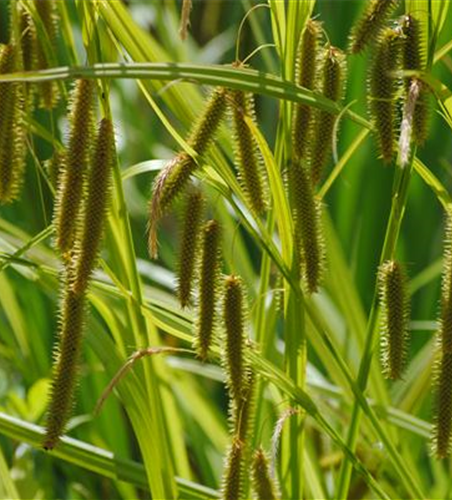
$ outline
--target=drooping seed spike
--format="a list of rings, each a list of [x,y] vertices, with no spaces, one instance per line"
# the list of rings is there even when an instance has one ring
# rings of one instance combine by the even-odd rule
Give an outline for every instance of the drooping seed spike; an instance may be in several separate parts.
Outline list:
[[[191,148],[192,148],[201,156],[205,153],[213,139],[224,116],[226,109],[226,90],[223,88],[215,88],[211,95],[204,111],[195,125],[187,141]]]
[[[86,290],[91,276],[96,264],[104,226],[105,219],[109,204],[112,172],[115,159],[115,145],[113,125],[111,119],[105,118],[100,122],[98,130],[93,158],[87,181],[87,195],[76,245],[75,258],[75,277],[72,286],[74,292],[79,295]]]
[[[61,173],[65,170],[66,160],[66,154],[67,154],[65,149],[55,149],[54,153],[50,159],[46,160],[44,165],[52,185],[58,191],[58,186],[61,179]]]
[[[231,111],[234,135],[235,154],[240,183],[250,204],[251,208],[255,214],[262,214],[265,210],[266,206],[265,197],[265,192],[263,180],[265,176],[262,166],[257,144],[245,120],[245,116],[255,119],[254,102],[254,98],[252,94],[247,94],[241,91],[230,91],[229,96],[229,106]]]
[[[399,66],[400,62],[402,43],[400,31],[389,28],[385,28],[379,38],[375,52],[369,78],[369,107],[371,116],[375,126],[375,131],[377,138],[380,152],[385,163],[390,163],[394,155],[394,144],[396,139],[397,129],[397,119],[396,100],[399,87],[399,79],[393,75]]]
[[[437,335],[437,359],[434,372],[435,398],[434,413],[434,423],[432,437],[434,455],[438,458],[446,458],[450,453],[452,441],[452,386],[450,382],[452,378],[452,214],[448,212],[446,222],[444,244],[444,250],[440,312],[439,329]]]
[[[65,168],[61,175],[61,180],[57,194],[55,209],[56,245],[64,255],[73,247],[77,231],[80,226],[80,214],[85,193],[85,180],[89,165],[92,146],[92,141],[94,126],[94,83],[90,80],[79,80],[76,84],[73,93],[71,110],[69,119],[70,127]]]
[[[252,466],[252,481],[254,490],[257,496],[257,500],[278,500],[279,498],[278,489],[275,483],[275,481],[270,472],[270,466],[268,458],[266,454],[262,448],[259,448],[254,454]]]
[[[185,308],[190,304],[192,293],[195,271],[198,258],[198,253],[201,235],[200,236],[204,207],[204,197],[202,191],[196,188],[189,191],[185,205],[178,268],[178,281],[177,294],[181,307]]]
[[[311,173],[312,182],[316,185],[321,179],[325,167],[330,158],[332,149],[334,127],[337,115],[324,111],[318,110],[315,114],[312,139],[312,150],[310,151]],[[333,101],[339,102],[341,99],[345,82],[345,57],[342,51],[334,47],[330,47],[326,49],[323,62],[321,82],[321,92],[324,96]]]
[[[452,386],[451,382],[452,378],[452,351],[448,351],[440,347],[434,371],[435,393],[435,407],[434,422],[432,434],[433,453],[439,459],[443,459],[448,457],[450,453],[452,445]]]
[[[297,59],[296,81],[298,85],[307,89],[311,90],[315,89],[316,76],[318,68],[318,62],[319,42],[322,28],[320,22],[310,19],[307,22],[299,43]],[[300,104],[295,104],[292,128],[292,145],[295,158],[304,158],[306,155],[312,129],[313,109],[311,106]]]
[[[56,51],[56,47],[58,31],[58,12],[55,0],[35,0],[35,5],[36,11],[44,28],[51,46]],[[57,104],[60,98],[60,94],[58,82],[50,81],[48,82],[43,82],[39,84],[40,98],[40,107],[47,109],[53,109]],[[39,69],[47,69],[50,65],[44,49],[44,42],[38,44],[37,56]]]
[[[322,277],[325,261],[322,226],[321,213],[322,208],[319,200],[315,197],[309,171],[307,167],[301,162],[294,162],[289,170],[289,188],[291,192],[293,217],[295,221],[295,234],[294,241],[298,248],[298,253],[301,269],[301,275],[306,289],[308,293],[314,293],[318,291]]]
[[[23,118],[25,102],[25,93],[24,84],[19,82],[2,82],[0,86],[0,204],[10,203],[17,199],[23,182],[26,155],[25,126]],[[22,67],[17,46],[10,44],[1,48],[0,57],[0,74],[19,72]]]
[[[196,325],[194,345],[199,358],[204,361],[208,355],[215,328],[216,310],[220,272],[220,257],[221,231],[219,223],[214,220],[210,220],[205,225],[203,229],[201,264],[199,274],[198,320]]]
[[[190,177],[195,170],[197,166],[194,160],[188,155],[184,153],[180,153],[168,162],[155,179],[153,185],[151,199],[149,206],[148,233],[148,249],[149,253],[152,258],[157,258],[158,253],[157,236],[157,227],[160,219],[183,190],[189,181]]]
[[[405,70],[417,71],[421,71],[425,70],[425,55],[422,48],[423,44],[420,21],[410,15],[405,15],[402,19],[401,24],[404,36],[403,51],[403,66]],[[428,135],[429,109],[429,98],[430,90],[427,84],[419,81],[420,89],[413,116],[413,138],[415,143],[419,146],[423,145]],[[415,77],[406,77],[406,93],[408,94],[412,83]]]
[[[21,50],[23,62],[23,67],[25,71],[32,71],[38,69],[38,40],[35,26],[31,16],[21,3],[17,3],[18,7],[19,26],[20,36]],[[36,89],[36,84],[32,83],[26,83],[26,93],[27,97],[26,102],[29,112],[33,111],[35,93]]]
[[[399,262],[391,260],[383,263],[380,268],[378,277],[379,291],[381,307],[381,359],[383,370],[384,377],[394,380],[401,378],[405,367],[409,340],[409,300],[405,274],[403,269]]]
[[[231,399],[239,408],[240,402],[247,390],[249,369],[245,354],[244,305],[244,297],[242,281],[239,277],[231,275],[225,278],[225,286],[223,310],[223,315],[226,335],[225,342],[225,363],[227,378],[227,383]]]
[[[244,448],[243,444],[239,439],[235,437],[230,447],[226,457],[225,468],[223,475],[223,478],[221,490],[221,500],[238,500],[243,498],[243,456]]]
[[[85,314],[85,294],[78,295],[71,290],[70,283],[70,278],[67,278],[64,292],[61,298],[60,314],[58,330],[59,346],[56,352],[53,371],[51,391],[47,414],[46,431],[42,445],[44,449],[51,450],[57,445],[64,431],[73,408],[74,394],[78,377],[78,368],[84,328]]]
[[[350,51],[355,54],[360,52],[363,50],[376,39],[381,31],[385,26],[391,15],[399,4],[399,0],[370,0],[362,15],[353,28],[351,34],[351,40]]]

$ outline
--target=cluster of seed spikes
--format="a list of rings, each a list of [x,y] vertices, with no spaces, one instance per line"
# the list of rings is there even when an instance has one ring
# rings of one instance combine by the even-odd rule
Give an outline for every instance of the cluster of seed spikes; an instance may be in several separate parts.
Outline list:
[[[436,457],[441,459],[447,457],[450,453],[452,441],[452,320],[452,215],[449,211],[447,217],[445,234],[441,300],[440,307],[439,329],[437,335],[437,356],[434,379],[435,387],[435,403],[434,422],[432,439],[433,443],[433,451]]]
[[[49,450],[55,447],[64,431],[72,410],[77,379],[78,366],[84,330],[86,295],[92,273],[96,266],[107,209],[109,204],[112,170],[116,156],[113,125],[109,118],[101,119],[93,145],[94,113],[94,83],[82,80],[77,82],[73,92],[72,107],[70,114],[69,142],[64,162],[59,166],[57,198],[55,209],[56,243],[62,254],[64,265],[58,329],[59,344],[55,352],[51,392],[47,416],[46,433],[43,442],[43,447]]]
[[[410,312],[405,273],[402,267],[398,262],[392,260],[383,263],[379,270],[378,279],[381,309],[381,356],[383,371],[384,375],[388,378],[394,380],[401,378],[406,362],[409,338],[409,324]]]
[[[427,138],[428,124],[428,107],[429,87],[417,77],[406,77],[404,87],[401,79],[396,72],[401,68],[406,71],[421,71],[425,69],[425,59],[422,52],[422,44],[420,24],[412,15],[405,15],[398,22],[396,27],[386,27],[384,22],[378,28],[378,34],[372,37],[375,41],[373,60],[369,73],[369,110],[374,126],[379,149],[384,162],[389,163],[393,160],[397,138],[400,130],[399,146],[402,166],[408,161],[410,147],[412,142],[419,146],[423,144]],[[403,118],[401,127],[398,118],[402,105],[401,96],[403,100]]]

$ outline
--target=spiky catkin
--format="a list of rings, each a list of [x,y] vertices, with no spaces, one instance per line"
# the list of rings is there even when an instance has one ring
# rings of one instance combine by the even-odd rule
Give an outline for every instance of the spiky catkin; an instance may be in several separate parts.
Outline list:
[[[188,192],[184,210],[184,214],[181,239],[178,268],[178,281],[177,294],[180,304],[184,308],[190,304],[194,280],[194,274],[198,258],[198,253],[201,236],[201,226],[204,208],[204,197],[201,189],[195,188]]]
[[[206,151],[213,139],[224,116],[226,108],[226,90],[220,87],[213,90],[205,109],[198,121],[193,128],[187,142],[199,155],[203,155]]]
[[[400,263],[392,260],[383,263],[380,267],[378,276],[378,280],[381,309],[381,359],[383,370],[384,377],[394,380],[401,378],[405,366],[409,340],[409,299],[405,273]]]
[[[204,226],[203,231],[201,265],[200,268],[198,285],[199,289],[198,304],[197,308],[198,310],[194,344],[198,356],[202,361],[207,358],[213,335],[215,326],[216,312],[220,267],[221,260],[220,259],[221,230],[218,222],[214,220],[210,220]]]
[[[253,212],[257,214],[263,213],[266,207],[264,181],[265,176],[257,144],[245,120],[245,116],[255,119],[254,102],[254,97],[251,93],[247,93],[240,91],[230,91],[228,100],[231,111],[234,135],[234,145],[236,161],[239,177],[239,181]]]
[[[259,448],[254,455],[252,465],[252,480],[253,488],[257,496],[257,500],[276,500],[279,498],[278,489],[272,476],[271,477],[269,460],[266,454],[262,448]]]
[[[315,114],[312,137],[312,149],[310,150],[311,176],[313,184],[318,184],[321,179],[325,166],[331,156],[334,126],[337,115],[324,111],[319,110]],[[345,80],[345,60],[343,52],[336,48],[332,47],[328,47],[325,51],[322,68],[321,85],[321,93],[332,101],[339,102],[342,96]]]
[[[115,147],[113,123],[109,118],[103,118],[99,125],[94,153],[87,181],[87,197],[83,209],[83,213],[75,250],[75,277],[72,286],[75,293],[80,294],[86,290],[92,273],[96,265],[104,224],[105,218],[109,203],[112,172],[115,159]]]
[[[223,311],[223,316],[226,336],[225,341],[225,353],[224,355],[227,379],[227,383],[231,399],[238,406],[247,388],[247,382],[249,370],[245,352],[244,309],[244,299],[241,278],[232,275],[225,278],[225,285]]]
[[[291,192],[292,206],[292,210],[295,222],[295,236],[294,240],[297,247],[301,270],[301,275],[306,289],[309,293],[313,293],[317,291],[321,281],[325,261],[322,229],[321,212],[321,202],[315,197],[311,180],[309,169],[301,162],[294,162],[289,170],[289,188]]]
[[[434,372],[435,391],[434,422],[432,437],[434,454],[439,458],[446,458],[450,452],[452,431],[452,364],[452,214],[448,212],[446,222],[441,296],[439,328],[437,336],[437,359]]]
[[[352,53],[359,53],[377,38],[379,34],[384,27],[389,18],[400,2],[397,0],[372,0],[367,3],[367,6],[361,16],[353,27],[350,38],[351,38],[351,42],[350,49]]]
[[[403,50],[403,66],[405,70],[417,71],[421,71],[425,69],[425,59],[422,47],[423,42],[421,32],[421,26],[419,21],[411,15],[405,15],[402,19],[401,23],[404,37]],[[413,140],[419,146],[423,144],[427,138],[428,132],[429,110],[429,88],[425,82],[420,82],[420,91],[417,99],[413,117],[412,130],[413,128]],[[406,77],[406,92],[408,97],[411,84],[415,77]]]
[[[253,413],[255,390],[255,375],[251,370],[247,370],[243,377],[243,390],[241,399],[238,401],[231,400],[232,443],[226,458],[222,482],[222,498],[227,499],[241,499],[246,492],[245,489],[247,482],[243,472],[249,468],[250,460],[249,434],[250,421],[250,417]],[[233,449],[238,446],[241,449]]]
[[[307,21],[303,34],[300,39],[297,57],[296,82],[300,86],[310,90],[314,90],[318,65],[318,53],[321,30],[321,24],[317,21],[311,20]],[[312,126],[313,108],[310,106],[302,104],[295,104],[293,113],[292,134],[292,140],[293,156],[296,158],[305,158],[309,143]]]
[[[58,30],[58,12],[55,0],[35,0],[35,7],[52,48],[56,51],[56,46]],[[60,98],[58,82],[51,81],[47,82],[43,82],[39,84],[40,102],[40,107],[47,109],[51,109],[55,107]],[[39,69],[47,69],[50,65],[44,49],[44,44],[41,40],[37,47],[37,60]]]
[[[399,68],[402,44],[400,31],[389,28],[383,30],[377,44],[369,77],[369,109],[374,125],[380,152],[385,163],[391,163],[394,153],[394,143],[396,139],[397,129],[397,119],[396,100],[399,87],[399,80],[393,73]]]
[[[223,476],[221,491],[221,500],[241,500],[243,497],[243,465],[244,443],[239,438],[235,437],[229,449],[227,454]]]
[[[159,220],[171,205],[175,199],[179,196],[185,187],[197,166],[195,162],[190,156],[185,153],[180,153],[168,162],[155,179],[153,185],[151,199],[149,206],[148,231],[148,247],[149,253],[152,258],[157,258],[158,251],[157,240],[157,228]]]
[[[58,191],[58,186],[61,179],[60,178],[61,173],[65,170],[66,160],[66,149],[55,149],[55,150],[51,158],[45,161],[44,166],[53,187]]]
[[[65,288],[61,300],[58,330],[59,344],[58,348],[55,352],[55,356],[50,397],[47,413],[46,430],[42,445],[47,450],[53,449],[57,444],[64,431],[73,407],[74,393],[78,377],[78,366],[83,336],[85,316],[85,294],[75,294],[70,285],[70,277],[66,278]]]
[[[71,110],[69,120],[70,124],[69,137],[65,167],[61,175],[61,180],[57,194],[54,220],[56,228],[56,245],[64,255],[73,247],[77,231],[80,226],[80,213],[85,191],[85,179],[89,164],[92,146],[92,141],[94,125],[94,82],[90,80],[79,80],[76,84],[73,93]]]
[[[24,71],[32,71],[38,69],[38,39],[35,26],[31,16],[21,3],[17,3],[18,9],[19,26],[21,46],[21,50],[23,62]],[[34,103],[34,99],[36,88],[36,84],[32,83],[25,83],[27,99],[26,100],[27,106],[29,111],[32,111]]]
[[[2,82],[0,86],[0,204],[10,203],[18,197],[23,180],[24,175],[26,151],[25,134],[25,126],[23,118],[24,106],[24,84],[19,82]],[[16,46],[11,44],[3,47],[0,54],[0,74],[11,73],[21,70],[21,63],[19,59],[19,52]]]

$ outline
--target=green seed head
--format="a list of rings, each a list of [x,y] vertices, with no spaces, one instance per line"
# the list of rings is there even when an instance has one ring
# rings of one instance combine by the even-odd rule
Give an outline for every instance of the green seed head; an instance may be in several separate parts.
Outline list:
[[[242,442],[238,438],[234,438],[227,454],[223,476],[221,492],[221,500],[238,500],[243,498],[242,494],[243,492],[243,463],[244,447]]]
[[[0,204],[10,203],[18,198],[23,181],[26,155],[25,126],[23,119],[25,96],[24,84],[17,82],[5,82],[0,84]],[[22,67],[17,46],[11,45],[2,46],[0,54],[0,74],[19,72]]]
[[[257,496],[257,500],[277,500],[279,497],[276,484],[270,473],[270,466],[269,461],[263,449],[259,448],[254,454],[252,466],[252,481],[254,490]]]
[[[386,261],[380,268],[378,278],[379,290],[381,306],[381,357],[384,375],[388,378],[394,380],[401,378],[406,362],[409,338],[409,299],[407,289],[405,273],[402,267],[398,262],[392,261]]]
[[[297,63],[296,80],[298,85],[310,90],[314,90],[316,81],[316,76],[318,68],[318,62],[319,42],[322,29],[321,25],[318,21],[308,20],[300,40],[297,57]],[[292,127],[292,141],[294,156],[296,158],[305,158],[309,143],[312,126],[313,110],[311,106],[300,104],[295,104]]]
[[[191,300],[195,269],[198,258],[198,253],[200,238],[201,223],[203,218],[204,206],[204,197],[200,189],[193,189],[188,192],[185,206],[179,258],[178,273],[178,284],[177,293],[180,304],[184,308],[188,306]]]
[[[369,79],[369,107],[371,116],[374,123],[379,147],[383,160],[387,163],[391,163],[394,153],[394,143],[396,139],[397,122],[396,101],[399,88],[399,80],[393,75],[399,66],[402,46],[402,39],[399,31],[388,28],[383,30],[378,42],[374,56]]]
[[[89,165],[92,146],[92,141],[94,126],[94,92],[95,86],[92,80],[79,80],[76,84],[73,92],[70,119],[69,141],[64,171],[61,172],[61,179],[56,199],[54,220],[56,228],[56,242],[57,246],[63,254],[69,252],[73,246],[77,232],[80,226],[80,214],[85,193],[85,180]]]
[[[97,135],[94,153],[87,181],[86,201],[84,205],[79,234],[77,239],[75,256],[76,262],[75,278],[72,286],[75,293],[83,293],[87,287],[92,273],[96,265],[104,224],[105,218],[109,203],[112,171],[115,158],[114,129],[110,119],[104,118],[100,123]]]
[[[187,142],[199,155],[203,155],[209,146],[215,135],[224,116],[226,108],[226,91],[222,88],[216,88],[212,93],[205,109],[199,120],[194,127]]]
[[[57,51],[58,17],[56,0],[34,0],[37,13],[48,38],[50,45],[55,52]],[[49,110],[55,108],[60,98],[58,82],[43,82],[39,84],[40,102],[41,107]],[[43,41],[37,45],[37,57],[39,69],[47,69],[50,65],[45,51]]]
[[[400,2],[397,0],[370,0],[367,5],[362,15],[353,28],[351,34],[351,42],[350,51],[353,53],[358,53],[365,49],[366,47],[376,39],[381,31],[385,26],[389,18]]]
[[[435,398],[434,413],[434,423],[432,435],[433,453],[438,458],[446,458],[450,453],[452,438],[452,364],[452,215],[449,211],[447,215],[445,233],[443,266],[439,330],[437,336],[438,340],[437,357],[434,373]]]
[[[52,157],[46,161],[44,165],[52,185],[57,191],[60,180],[60,174],[65,170],[66,154],[67,154],[65,149],[55,149],[54,153]]]
[[[265,176],[260,155],[258,149],[257,144],[244,118],[246,116],[255,119],[254,102],[254,98],[252,94],[246,94],[241,91],[229,91],[229,106],[231,110],[234,134],[235,153],[237,166],[239,175],[239,180],[252,209],[255,214],[260,214],[264,212],[266,207],[264,181]]]
[[[435,397],[434,422],[432,436],[433,453],[437,458],[442,459],[446,458],[450,455],[452,440],[452,386],[451,382],[452,378],[452,352],[444,350],[442,345],[440,346],[434,372]]]
[[[49,450],[53,449],[57,444],[64,431],[73,408],[74,394],[78,376],[78,366],[84,329],[85,309],[85,294],[77,295],[71,290],[69,278],[67,279],[64,292],[61,298],[60,314],[58,330],[59,346],[56,352],[53,371],[51,393],[47,413],[46,430],[43,442],[44,449]]]
[[[197,166],[193,159],[188,155],[184,153],[180,153],[166,164],[154,181],[152,191],[151,200],[149,206],[148,237],[148,250],[152,258],[156,258],[158,253],[157,242],[157,228],[159,220],[185,188]]]
[[[199,272],[199,277],[198,318],[196,326],[194,343],[197,354],[200,359],[204,361],[207,357],[213,336],[215,327],[217,296],[220,272],[221,256],[220,246],[221,242],[221,230],[219,225],[214,219],[206,223],[203,229],[202,250],[201,264]]]
[[[229,276],[225,278],[225,289],[224,296],[223,313],[226,336],[225,355],[225,364],[227,375],[227,383],[229,390],[231,399],[238,406],[247,390],[249,371],[248,365],[245,353],[244,308],[244,300],[242,282],[240,278],[235,276]]]
[[[318,110],[315,114],[312,137],[312,148],[309,153],[311,168],[311,176],[313,184],[318,184],[322,177],[324,169],[330,158],[331,154],[333,139],[334,126],[337,116],[328,112]],[[326,97],[336,102],[341,100],[345,83],[345,56],[338,48],[330,47],[326,49],[323,61],[321,84],[321,93]]]
[[[322,277],[325,264],[325,256],[323,238],[321,215],[321,202],[315,197],[308,168],[300,162],[296,162],[291,165],[289,172],[289,187],[291,195],[292,205],[292,210],[295,222],[295,235],[294,240],[297,247],[301,270],[301,275],[306,289],[308,293],[314,293],[318,290]]]
[[[402,18],[401,24],[404,36],[403,49],[403,66],[405,70],[421,71],[425,69],[425,55],[423,52],[423,43],[420,22],[411,15],[407,15]],[[417,99],[412,122],[414,142],[419,146],[423,144],[427,138],[428,134],[429,110],[429,102],[430,88],[423,82],[419,82],[421,86],[419,95]],[[410,87],[414,77],[408,77],[406,80],[406,93],[408,97]]]

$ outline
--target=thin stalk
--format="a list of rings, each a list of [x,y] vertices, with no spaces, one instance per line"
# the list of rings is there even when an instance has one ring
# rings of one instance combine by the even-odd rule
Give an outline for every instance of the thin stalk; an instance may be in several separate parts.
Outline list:
[[[408,191],[415,155],[415,148],[413,148],[409,164],[404,168],[397,168],[394,178],[392,201],[391,209],[380,259],[380,264],[387,260],[392,259],[394,256],[408,196]],[[369,377],[375,347],[379,313],[377,284],[376,284],[369,318],[366,330],[365,343],[357,379],[358,388],[362,391],[366,389]],[[346,444],[353,450],[355,450],[362,413],[362,409],[358,401],[354,402],[351,423],[347,437]],[[336,498],[340,499],[347,498],[351,478],[352,466],[349,461],[345,460],[342,464],[339,476]]]

